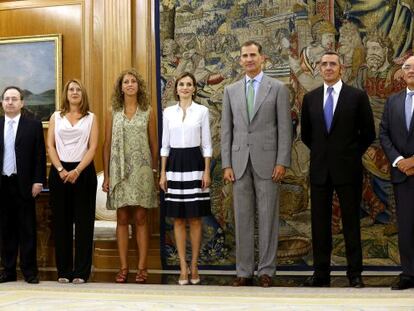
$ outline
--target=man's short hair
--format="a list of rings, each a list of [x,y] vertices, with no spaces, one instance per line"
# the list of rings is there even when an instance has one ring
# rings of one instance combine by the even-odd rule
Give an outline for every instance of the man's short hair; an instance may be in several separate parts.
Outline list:
[[[247,47],[253,45],[255,45],[258,49],[259,54],[262,54],[262,46],[257,42],[253,40],[249,40],[245,42],[241,45],[240,49],[240,53],[242,48],[243,47]]]
[[[326,51],[322,54],[321,59],[322,61],[322,58],[326,55],[336,55],[338,57],[338,61],[341,66],[341,58],[339,54],[340,53],[338,53],[334,51]]]
[[[14,89],[18,91],[20,95],[20,100],[23,100],[24,98],[24,94],[23,90],[16,86],[7,86],[3,91],[1,97],[2,101],[4,97],[5,92],[11,89]]]

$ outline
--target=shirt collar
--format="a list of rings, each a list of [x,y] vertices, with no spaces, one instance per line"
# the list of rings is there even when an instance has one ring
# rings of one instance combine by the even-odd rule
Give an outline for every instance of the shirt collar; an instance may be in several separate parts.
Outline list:
[[[406,90],[406,94],[408,94],[410,92],[414,92],[414,88],[413,90],[410,90],[407,86]]]
[[[195,104],[193,100],[191,104],[187,109],[187,111],[192,110],[194,106],[194,105]],[[181,109],[179,105],[179,102],[177,102],[175,109],[178,113]]]
[[[341,79],[333,85],[330,87],[333,87],[334,93],[339,94],[341,89],[343,85],[343,83]],[[324,94],[326,94],[327,90],[328,86],[329,87],[325,82],[324,85]]]
[[[6,115],[5,116],[5,124],[7,124],[10,120],[14,120],[16,125],[17,123],[18,125],[21,115],[22,114],[19,114],[13,118],[11,118]]]
[[[253,79],[258,82],[260,83],[262,81],[264,74],[262,70],[258,75],[252,78],[248,77],[250,76],[245,75],[245,78],[246,84],[251,80]]]

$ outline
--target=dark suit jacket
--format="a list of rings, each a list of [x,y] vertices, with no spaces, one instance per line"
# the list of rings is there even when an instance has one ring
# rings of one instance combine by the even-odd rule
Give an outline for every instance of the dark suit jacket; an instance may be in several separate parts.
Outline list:
[[[21,116],[19,122],[16,135],[15,144],[15,148],[17,171],[17,176],[20,192],[23,198],[28,199],[32,197],[31,191],[33,183],[46,183],[46,163],[45,146],[42,126],[41,122]],[[0,119],[0,171],[3,167],[4,145],[4,129],[5,119],[3,115]],[[0,188],[1,186],[1,177],[0,179]]]
[[[406,89],[400,92],[389,97],[386,102],[380,126],[380,133],[379,135],[381,144],[385,153],[391,164],[395,161],[397,157],[402,156],[406,158],[414,156],[414,145],[413,121],[412,119],[409,132],[406,127],[405,114],[405,107]],[[391,169],[391,179],[393,183],[400,183],[406,180],[407,176],[397,168],[393,167]]]
[[[362,162],[361,157],[366,150],[375,138],[375,127],[372,112],[367,94],[363,91],[345,84],[344,83],[340,92],[332,123],[330,132],[328,133],[325,123],[323,110],[324,92],[323,86],[316,89],[306,94],[303,101],[301,121],[301,134],[302,140],[310,150],[310,177],[311,183],[317,184],[321,184],[325,183],[329,174],[334,184],[347,184],[359,182],[362,172]]]

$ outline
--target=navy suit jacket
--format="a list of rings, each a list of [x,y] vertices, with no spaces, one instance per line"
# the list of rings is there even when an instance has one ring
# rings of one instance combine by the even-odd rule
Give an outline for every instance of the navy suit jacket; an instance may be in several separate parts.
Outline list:
[[[39,183],[46,184],[46,158],[45,145],[42,126],[41,122],[36,120],[27,118],[22,115],[20,118],[15,139],[15,148],[17,171],[17,176],[20,193],[24,199],[30,199],[32,196],[32,185],[35,183]],[[4,145],[4,132],[5,118],[3,115],[0,119],[0,171],[3,167]],[[0,188],[1,186],[1,177],[0,179]]]
[[[324,93],[324,87],[322,86],[308,93],[304,96],[302,109],[301,124],[301,137],[303,142],[310,150],[310,182],[316,184],[325,184],[329,175],[334,184],[353,184],[359,182],[362,175],[362,160],[361,158],[363,154],[375,138],[375,128],[373,116],[368,97],[366,92],[343,83],[338,99],[330,131],[328,132],[326,128],[323,109]]]
[[[405,114],[405,107],[406,89],[389,97],[386,102],[380,126],[380,133],[379,135],[381,144],[385,153],[391,164],[395,161],[397,157],[402,156],[406,158],[414,156],[414,144],[413,119],[411,120],[411,124],[408,131],[406,127]],[[391,167],[391,181],[394,183],[400,183],[406,180],[407,176],[395,167]]]

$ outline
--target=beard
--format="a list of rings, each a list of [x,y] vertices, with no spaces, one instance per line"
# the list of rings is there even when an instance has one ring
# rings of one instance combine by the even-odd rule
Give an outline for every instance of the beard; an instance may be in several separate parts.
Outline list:
[[[366,61],[367,65],[370,70],[376,70],[382,66],[385,62],[385,58],[379,55],[373,54],[369,55],[367,55]]]

